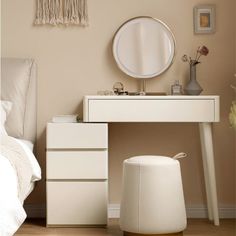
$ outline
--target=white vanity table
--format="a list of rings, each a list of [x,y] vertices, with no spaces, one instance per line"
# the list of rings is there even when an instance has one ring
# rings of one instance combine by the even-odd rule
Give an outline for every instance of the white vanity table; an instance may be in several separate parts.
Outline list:
[[[219,96],[114,96],[85,96],[83,102],[83,123],[48,123],[47,128],[47,175],[46,179],[47,193],[47,226],[75,226],[88,225],[103,226],[107,224],[108,180],[108,123],[113,122],[176,122],[180,123],[189,122],[199,123],[205,182],[206,188],[208,212],[209,219],[214,221],[215,226],[219,224],[217,196],[211,124],[219,121]],[[147,79],[157,77],[164,72],[172,65],[175,53],[175,47],[176,43],[173,34],[167,25],[159,20],[143,16],[134,18],[124,23],[117,31],[113,40],[113,55],[118,67],[127,75],[140,80],[142,86],[139,95],[147,95],[145,84]],[[199,91],[192,88],[190,94],[199,94]],[[116,90],[118,94],[125,92]]]
[[[214,220],[214,225],[219,225],[218,207],[214,161],[214,155],[212,137],[211,123],[215,122],[219,122],[219,96],[84,96],[83,106],[84,122],[101,122],[105,123],[114,122],[192,122],[199,123],[200,136],[201,140],[202,156],[204,171],[206,190],[207,195],[208,215],[210,220]]]

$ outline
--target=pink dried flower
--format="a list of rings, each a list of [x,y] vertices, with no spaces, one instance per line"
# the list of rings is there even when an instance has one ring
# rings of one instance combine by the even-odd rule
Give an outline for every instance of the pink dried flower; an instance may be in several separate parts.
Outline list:
[[[209,49],[205,46],[201,46],[203,47],[199,47],[197,51],[197,53],[201,54],[199,55],[204,55],[204,56],[208,55],[209,51]]]
[[[200,63],[200,61],[199,60],[202,55],[207,56],[209,52],[209,49],[205,46],[199,46],[197,50],[195,59],[191,59],[193,58],[186,56],[188,55],[183,55],[182,57],[182,61],[184,62],[188,62],[189,64],[194,66]]]
[[[188,60],[188,58],[186,54],[182,56],[182,60],[183,62],[187,62]]]

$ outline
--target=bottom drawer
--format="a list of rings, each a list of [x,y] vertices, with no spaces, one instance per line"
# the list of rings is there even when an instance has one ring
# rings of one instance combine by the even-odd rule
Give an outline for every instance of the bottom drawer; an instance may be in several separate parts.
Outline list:
[[[107,181],[95,182],[53,182],[47,181],[47,225],[107,225]]]

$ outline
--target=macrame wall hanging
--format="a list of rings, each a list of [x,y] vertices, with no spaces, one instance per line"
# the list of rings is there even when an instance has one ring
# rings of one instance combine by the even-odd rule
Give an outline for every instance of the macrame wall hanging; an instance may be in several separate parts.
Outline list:
[[[71,25],[88,26],[88,17],[87,4],[87,0],[36,0],[37,7],[36,12],[35,24],[38,25],[50,24],[51,25]]]

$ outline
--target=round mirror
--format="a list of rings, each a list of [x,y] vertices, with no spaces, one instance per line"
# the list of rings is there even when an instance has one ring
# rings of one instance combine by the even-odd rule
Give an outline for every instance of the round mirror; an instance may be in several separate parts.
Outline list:
[[[123,72],[132,77],[137,78],[143,79],[156,77],[168,69],[172,63],[174,57],[175,51],[175,40],[173,35],[169,28],[164,23],[159,20],[155,19],[151,17],[138,17],[130,20],[126,22],[119,28],[114,37],[113,42],[113,55],[118,66]]]

